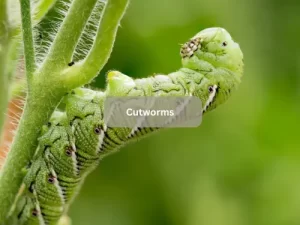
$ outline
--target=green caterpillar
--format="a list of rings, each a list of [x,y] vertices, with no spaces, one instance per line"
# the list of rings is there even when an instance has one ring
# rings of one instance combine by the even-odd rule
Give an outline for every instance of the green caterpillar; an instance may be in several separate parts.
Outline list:
[[[64,112],[55,111],[48,124],[43,127],[42,135],[39,139],[39,145],[33,160],[27,169],[24,181],[8,219],[4,224],[31,225],[48,225],[57,224],[60,218],[67,213],[69,206],[78,192],[85,178],[98,164],[103,157],[115,151],[130,141],[136,140],[158,129],[159,128],[117,128],[107,127],[103,120],[104,104],[106,97],[111,96],[193,96],[199,97],[203,105],[203,113],[210,111],[227,100],[231,93],[239,84],[243,71],[243,55],[238,44],[233,41],[229,33],[224,28],[210,28],[202,31],[181,47],[182,68],[168,75],[157,75],[152,77],[135,80],[117,71],[109,72],[107,78],[107,87],[105,92],[81,88],[74,90],[66,96],[64,100],[66,107]]]

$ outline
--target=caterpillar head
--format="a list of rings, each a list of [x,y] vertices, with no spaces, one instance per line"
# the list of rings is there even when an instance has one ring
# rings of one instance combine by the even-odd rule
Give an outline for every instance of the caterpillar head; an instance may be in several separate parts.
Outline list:
[[[211,28],[201,31],[188,42],[183,45],[181,49],[182,63],[184,68],[191,69],[200,73],[208,79],[203,79],[202,82],[196,86],[193,94],[201,98],[203,105],[203,112],[214,109],[218,105],[223,103],[229,96],[231,92],[240,82],[243,71],[243,54],[238,44],[234,41],[229,33],[224,28]]]
[[[190,59],[194,57],[198,58],[200,60],[204,60],[208,63],[215,67],[223,67],[233,71],[241,74],[243,70],[243,54],[238,44],[234,41],[229,33],[225,29],[221,28],[209,28],[204,30],[203,30],[197,34],[189,41],[182,46],[181,51],[181,55],[183,59],[183,65],[189,67]],[[198,69],[202,70],[205,68],[200,68]]]

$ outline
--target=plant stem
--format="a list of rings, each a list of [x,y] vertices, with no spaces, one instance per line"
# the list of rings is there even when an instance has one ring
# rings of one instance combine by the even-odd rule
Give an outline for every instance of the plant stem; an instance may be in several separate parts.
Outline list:
[[[9,83],[12,83],[10,87],[10,93],[12,93],[9,98],[10,99],[14,97],[18,96],[23,93],[21,92],[23,91],[26,84],[26,78],[21,76],[20,81],[15,82],[14,77],[16,70],[17,63],[20,56],[20,50],[21,42],[22,40],[20,36],[21,28],[21,20],[20,22],[17,26],[13,27],[11,27],[10,38],[10,46],[8,56],[7,71],[9,79]],[[33,26],[34,26],[40,22],[43,18],[56,2],[58,0],[40,0],[32,15],[32,22]]]
[[[40,0],[36,9],[35,8],[35,12],[33,14],[33,22],[35,26],[46,14],[52,7],[56,2],[58,0]]]
[[[9,27],[7,15],[7,4],[6,0],[0,0],[0,139],[5,119],[5,115],[8,99],[8,83],[9,81],[7,73],[7,59],[9,44]]]
[[[21,8],[22,28],[24,47],[25,62],[26,70],[26,75],[28,83],[28,85],[30,89],[30,84],[32,80],[34,72],[36,67],[33,40],[32,28],[31,17],[31,13],[30,0],[19,0],[20,2]]]
[[[72,60],[72,56],[82,32],[89,17],[97,1],[98,0],[74,0],[66,18],[63,22],[57,36],[56,37],[54,42],[51,47],[50,51],[45,60],[45,64],[41,69],[42,74],[43,71],[55,70],[67,67],[71,60]],[[80,14],[80,19],[73,19],[79,16]]]
[[[26,86],[27,84],[26,79],[20,78],[22,79],[17,79],[15,82],[11,83],[9,93],[9,99],[11,100],[18,97],[23,96],[24,96],[25,93],[26,95],[26,90],[27,90]]]
[[[91,82],[107,62],[111,53],[114,42],[120,22],[126,10],[130,0],[110,0],[106,5],[102,18],[100,22],[100,27],[98,28],[97,35],[91,50],[88,55],[84,61],[74,65],[73,67],[69,68],[65,71],[66,76],[65,77],[66,82],[69,84],[71,89],[72,89],[78,86],[82,83],[87,83]]]
[[[34,26],[39,23],[42,19],[56,2],[58,0],[40,0],[37,6],[32,14],[32,22]],[[12,37],[16,37],[20,35],[21,29],[21,21],[14,27],[12,27],[11,36]]]

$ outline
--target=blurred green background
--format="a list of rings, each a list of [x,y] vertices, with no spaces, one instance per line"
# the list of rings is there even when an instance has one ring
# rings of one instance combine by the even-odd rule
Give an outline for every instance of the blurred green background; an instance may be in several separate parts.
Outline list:
[[[300,74],[300,1],[292,0],[279,1],[271,0],[211,0],[207,1],[193,0],[131,0],[131,4],[121,25],[111,59],[94,84],[104,89],[105,72],[113,68],[134,77],[142,77],[158,73],[168,73],[174,71],[180,67],[179,49],[182,44],[199,31],[207,27],[220,26],[226,28],[240,45],[244,53],[245,63],[245,72],[242,84],[226,104],[205,116],[202,125],[195,129],[172,129],[160,132],[135,144],[130,144],[119,152],[103,160],[97,170],[89,176],[79,196],[71,207],[71,215],[74,225],[99,224],[104,225],[278,225],[300,225],[300,219]]]
[[[205,0],[131,0],[130,6],[122,22],[111,59],[93,85],[99,88],[105,88],[105,75],[108,70],[115,69],[134,77],[143,77],[158,73],[168,73],[177,70],[181,65],[179,52],[180,46],[202,29],[216,26],[226,28],[240,45],[244,53],[245,71],[242,84],[225,105],[221,106],[204,117],[202,125],[195,129],[171,129],[157,133],[137,143],[129,145],[118,153],[104,159],[96,171],[88,177],[80,194],[72,205],[70,214],[74,225],[263,225],[300,225],[300,63],[300,1],[292,0]]]

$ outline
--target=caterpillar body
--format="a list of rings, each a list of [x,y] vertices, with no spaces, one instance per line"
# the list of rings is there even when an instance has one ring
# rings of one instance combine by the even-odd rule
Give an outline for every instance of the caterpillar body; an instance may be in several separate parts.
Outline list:
[[[194,96],[199,97],[203,105],[203,113],[210,111],[225,101],[240,82],[243,71],[243,55],[238,44],[234,42],[228,32],[222,28],[210,28],[202,31],[181,47],[182,68],[175,72],[168,75],[157,75],[152,77],[140,79],[133,79],[117,71],[108,72],[106,91],[95,91],[83,88],[76,89],[67,95],[64,101],[66,106],[64,112],[55,111],[48,124],[43,127],[36,154],[27,169],[23,184],[12,208],[7,220],[4,224],[29,225],[50,225],[57,224],[60,218],[67,213],[69,207],[78,192],[85,178],[98,164],[103,157],[115,151],[130,141],[136,140],[159,129],[157,128],[141,128],[137,125],[134,129],[108,127],[103,121],[104,101],[108,96]]]

